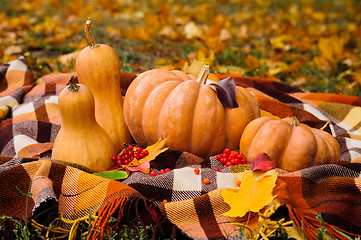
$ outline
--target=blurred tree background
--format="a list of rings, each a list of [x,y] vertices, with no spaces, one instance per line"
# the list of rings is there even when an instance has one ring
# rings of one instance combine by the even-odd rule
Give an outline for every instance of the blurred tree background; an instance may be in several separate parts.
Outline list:
[[[0,64],[24,55],[37,77],[48,73],[75,71],[74,62],[77,52],[88,45],[84,33],[85,22],[89,16],[92,20],[92,33],[97,41],[112,46],[116,51],[122,63],[123,70],[137,73],[154,68],[180,69],[190,73],[197,73],[203,64],[209,64],[212,72],[217,73],[240,74],[283,82],[304,90],[361,96],[361,0],[192,0],[53,0],[0,0]]]

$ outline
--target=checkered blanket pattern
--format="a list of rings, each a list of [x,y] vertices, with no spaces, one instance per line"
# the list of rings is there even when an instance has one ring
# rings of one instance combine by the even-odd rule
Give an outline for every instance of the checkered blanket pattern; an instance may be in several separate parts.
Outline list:
[[[294,172],[287,172],[279,169],[279,180],[275,190],[278,194],[276,201],[288,210],[289,217],[299,226],[306,224],[310,231],[304,233],[311,239],[315,235],[311,232],[319,226],[315,218],[315,213],[320,213],[335,236],[340,236],[337,231],[343,231],[353,236],[361,234],[361,215],[359,210],[361,186],[360,180],[361,164],[361,98],[322,93],[306,93],[285,84],[259,79],[233,76],[236,84],[250,90],[255,96],[264,115],[270,114],[280,117],[295,116],[302,122],[314,127],[321,127],[330,121],[325,130],[334,135],[340,145],[342,163],[318,166]],[[219,190],[234,187],[244,168],[234,167],[223,169],[219,172],[214,171],[214,167],[220,167],[220,163],[213,157],[204,160],[188,153],[168,151],[159,156],[150,166],[157,171],[163,168],[170,167],[172,171],[156,177],[137,172],[133,173],[122,183],[159,208],[164,215],[176,228],[181,230],[184,238],[205,239],[213,238],[220,239],[238,235],[238,228],[231,223],[244,223],[246,219],[230,218],[221,215],[230,208],[222,200]],[[1,66],[0,71],[1,75],[0,108],[5,110],[0,125],[0,178],[11,182],[16,181],[25,189],[30,180],[34,180],[34,174],[27,178],[15,177],[14,173],[23,169],[33,169],[29,173],[37,169],[61,168],[77,172],[87,171],[78,166],[72,166],[49,159],[49,152],[42,155],[43,166],[36,159],[23,159],[17,157],[18,152],[24,147],[34,143],[42,143],[53,142],[60,128],[61,118],[57,104],[57,95],[65,87],[70,76],[76,73],[63,73],[46,75],[34,81],[22,58],[12,62]],[[46,192],[53,187],[56,194],[47,194],[59,202],[58,211],[71,203],[66,201],[59,201],[62,185],[69,175],[55,173],[47,184],[40,184],[34,193]],[[17,216],[24,210],[20,207],[24,204],[4,189],[0,194],[0,208]],[[50,209],[44,209],[47,199],[40,194],[34,194],[34,204],[27,216],[32,217],[37,208],[49,213]],[[257,224],[257,215],[252,214],[248,224]],[[10,66],[16,63],[23,66],[17,70],[12,72]],[[80,211],[71,218],[84,217],[85,212]],[[81,186],[82,179],[74,179],[73,185]],[[194,175],[193,170],[197,167],[201,169],[201,175]],[[100,209],[100,204],[95,206],[89,203],[95,212]],[[90,174],[83,174],[91,178],[96,182],[98,177]],[[206,185],[201,181],[205,178],[210,179],[210,184]],[[107,201],[120,196],[107,195]],[[8,83],[17,76],[16,84]],[[128,84],[134,75],[128,74]],[[212,75],[220,80],[224,75]],[[9,101],[9,95],[18,102]],[[24,73],[19,74],[19,69]],[[11,189],[11,183],[7,188]]]

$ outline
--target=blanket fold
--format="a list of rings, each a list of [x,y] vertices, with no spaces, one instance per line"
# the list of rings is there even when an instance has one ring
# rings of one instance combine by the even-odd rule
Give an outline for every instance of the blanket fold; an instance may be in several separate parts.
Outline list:
[[[92,215],[98,216],[91,231],[87,239],[102,239],[108,228],[110,217],[115,217],[117,221],[116,225],[118,229],[124,224],[137,226],[138,222],[145,227],[153,223],[154,230],[154,237],[158,237],[169,233],[172,228],[168,226],[168,229],[163,229],[167,224],[171,226],[157,208],[152,201],[145,198],[138,192],[134,189],[120,182],[96,176],[92,174],[53,160],[37,159],[28,160],[21,164],[22,159],[18,159],[17,163],[9,167],[7,163],[0,165],[0,180],[2,184],[0,186],[0,212],[5,215],[15,217],[22,219],[34,219],[36,222],[46,226],[52,222],[59,214],[63,219],[75,220]],[[72,227],[65,224],[61,227],[68,228]],[[32,194],[27,199],[26,193]]]

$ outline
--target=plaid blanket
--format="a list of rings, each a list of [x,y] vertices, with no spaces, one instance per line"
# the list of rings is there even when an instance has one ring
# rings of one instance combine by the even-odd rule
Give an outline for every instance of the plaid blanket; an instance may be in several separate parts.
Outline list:
[[[262,79],[232,76],[237,85],[249,89],[255,96],[264,115],[272,115],[280,117],[295,116],[303,123],[319,128],[329,122],[325,130],[335,136],[341,147],[341,163],[317,166],[290,173],[277,168],[279,175],[274,193],[278,195],[271,205],[267,216],[253,213],[243,218],[232,218],[222,215],[230,209],[219,192],[223,189],[236,187],[242,172],[248,165],[225,168],[218,172],[213,169],[221,166],[215,157],[204,159],[185,152],[167,151],[158,156],[150,165],[156,171],[170,167],[171,171],[155,177],[139,172],[135,172],[122,182],[105,179],[92,174],[95,170],[65,162],[60,162],[50,158],[50,151],[46,151],[30,158],[24,158],[18,155],[21,150],[32,144],[53,143],[62,123],[57,104],[57,95],[66,85],[71,73],[50,74],[36,80],[22,58],[0,66],[0,150],[0,214],[5,214],[9,216],[33,219],[46,226],[59,216],[69,220],[76,220],[93,214],[99,216],[94,224],[97,229],[93,234],[104,234],[108,231],[107,222],[112,215],[117,217],[119,225],[137,220],[144,224],[153,223],[156,227],[155,236],[170,234],[179,238],[208,239],[225,239],[232,236],[239,236],[240,226],[233,223],[251,225],[255,235],[263,230],[265,219],[276,220],[276,215],[281,215],[293,221],[293,227],[302,229],[308,239],[314,239],[321,224],[317,216],[321,216],[329,233],[340,239],[345,238],[344,233],[353,236],[361,236],[361,214],[359,210],[361,199],[361,98],[322,93],[307,93],[287,85]],[[135,75],[124,72],[124,91]],[[27,192],[29,188],[32,195],[26,212],[26,198],[21,194]],[[196,176],[193,171],[197,166],[202,173]],[[209,178],[210,184],[203,184],[203,178]],[[221,79],[225,75],[214,75],[211,77]]]

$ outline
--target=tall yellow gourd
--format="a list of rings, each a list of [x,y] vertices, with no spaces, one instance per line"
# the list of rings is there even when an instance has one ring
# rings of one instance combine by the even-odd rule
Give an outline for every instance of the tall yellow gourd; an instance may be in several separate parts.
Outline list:
[[[55,141],[52,151],[52,158],[55,159],[72,162],[94,168],[103,169],[110,169],[114,164],[111,159],[112,156],[117,154],[116,148],[108,135],[102,127],[97,122],[95,118],[95,113],[94,98],[92,93],[87,86],[80,84],[75,84],[71,78],[67,87],[63,89],[58,98],[58,104],[62,120],[62,124]]]
[[[131,136],[124,120],[123,105],[123,98],[121,94],[120,82],[121,80],[121,70],[120,61],[116,53],[113,48],[107,45],[95,43],[96,42],[90,33],[91,22],[90,18],[86,23],[85,32],[90,45],[82,50],[77,57],[76,62],[76,70],[79,82],[87,86],[93,93],[95,100],[95,114],[97,122],[99,123],[108,134],[112,140],[118,152],[124,147],[124,143],[131,143]]]

